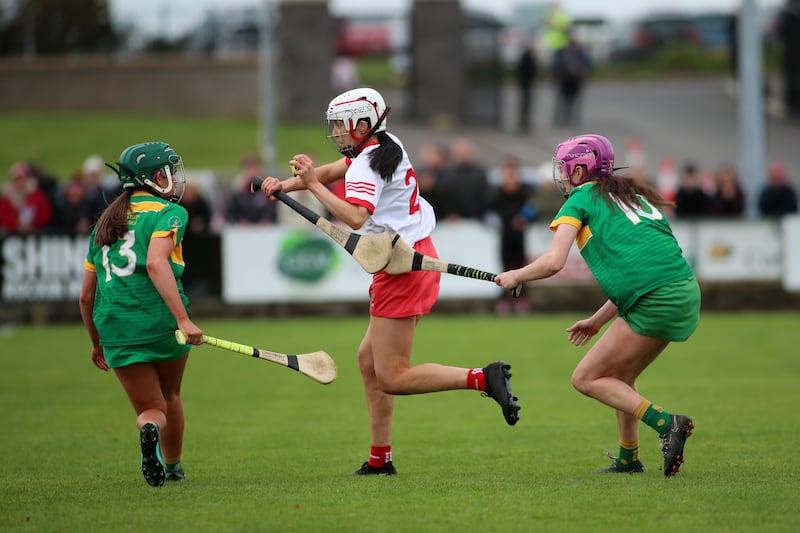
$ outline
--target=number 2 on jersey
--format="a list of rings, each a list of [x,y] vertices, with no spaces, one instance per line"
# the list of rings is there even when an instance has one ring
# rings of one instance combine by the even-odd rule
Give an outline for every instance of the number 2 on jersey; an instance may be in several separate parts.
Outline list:
[[[405,181],[406,186],[410,186],[413,179],[414,185],[413,190],[410,199],[409,204],[409,215],[413,215],[420,210],[420,205],[418,199],[419,191],[417,178],[413,169],[409,169],[406,174]]]

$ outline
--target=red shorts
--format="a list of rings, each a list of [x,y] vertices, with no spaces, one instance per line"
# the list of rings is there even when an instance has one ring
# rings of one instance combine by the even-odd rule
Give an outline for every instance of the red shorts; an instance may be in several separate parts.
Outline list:
[[[370,302],[370,315],[385,318],[402,318],[426,314],[430,312],[438,297],[441,273],[431,271],[415,271],[403,274],[393,275],[382,272],[373,275],[373,280],[369,288]],[[428,237],[414,244],[413,248],[423,254],[431,257],[438,258],[438,254],[431,238]]]

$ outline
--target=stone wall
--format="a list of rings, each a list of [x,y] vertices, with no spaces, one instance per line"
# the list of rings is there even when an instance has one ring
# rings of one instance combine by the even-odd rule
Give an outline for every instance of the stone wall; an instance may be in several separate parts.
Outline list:
[[[201,115],[220,118],[256,118],[258,111],[258,82],[257,55],[226,59],[185,56],[148,56],[132,58],[109,56],[92,56],[76,58],[38,58],[30,63],[20,59],[7,59],[0,62],[0,110],[68,111],[167,114],[179,116]]]

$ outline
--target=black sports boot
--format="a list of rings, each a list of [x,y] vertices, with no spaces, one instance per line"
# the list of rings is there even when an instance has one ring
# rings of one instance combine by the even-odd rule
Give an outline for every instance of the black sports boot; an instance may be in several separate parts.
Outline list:
[[[671,417],[670,426],[666,433],[660,436],[659,439],[664,458],[664,475],[668,477],[673,476],[679,472],[680,466],[684,461],[683,451],[686,441],[691,434],[694,424],[690,417],[683,415],[677,415],[673,414]]]
[[[356,475],[385,475],[389,476],[398,474],[396,469],[391,461],[385,463],[380,467],[374,467],[370,466],[368,462],[364,462],[360,468],[352,474]]]
[[[141,454],[141,469],[144,477],[148,484],[154,487],[158,487],[163,485],[165,481],[165,469],[160,450],[159,439],[159,429],[155,424],[148,422],[141,427],[140,432]]]
[[[483,368],[485,377],[486,389],[483,395],[493,398],[501,407],[506,422],[510,425],[515,425],[519,418],[518,413],[520,407],[517,402],[518,398],[514,395],[509,382],[511,375],[509,372],[511,366],[503,361],[497,361]]]

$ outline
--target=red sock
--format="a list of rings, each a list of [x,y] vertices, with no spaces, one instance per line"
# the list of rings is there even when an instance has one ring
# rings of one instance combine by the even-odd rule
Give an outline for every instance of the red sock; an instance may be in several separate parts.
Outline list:
[[[474,368],[468,372],[467,379],[467,387],[474,390],[485,391],[486,385],[485,375],[482,368]]]
[[[378,468],[382,466],[386,463],[392,461],[391,445],[387,446],[371,446],[368,464],[370,466]]]

